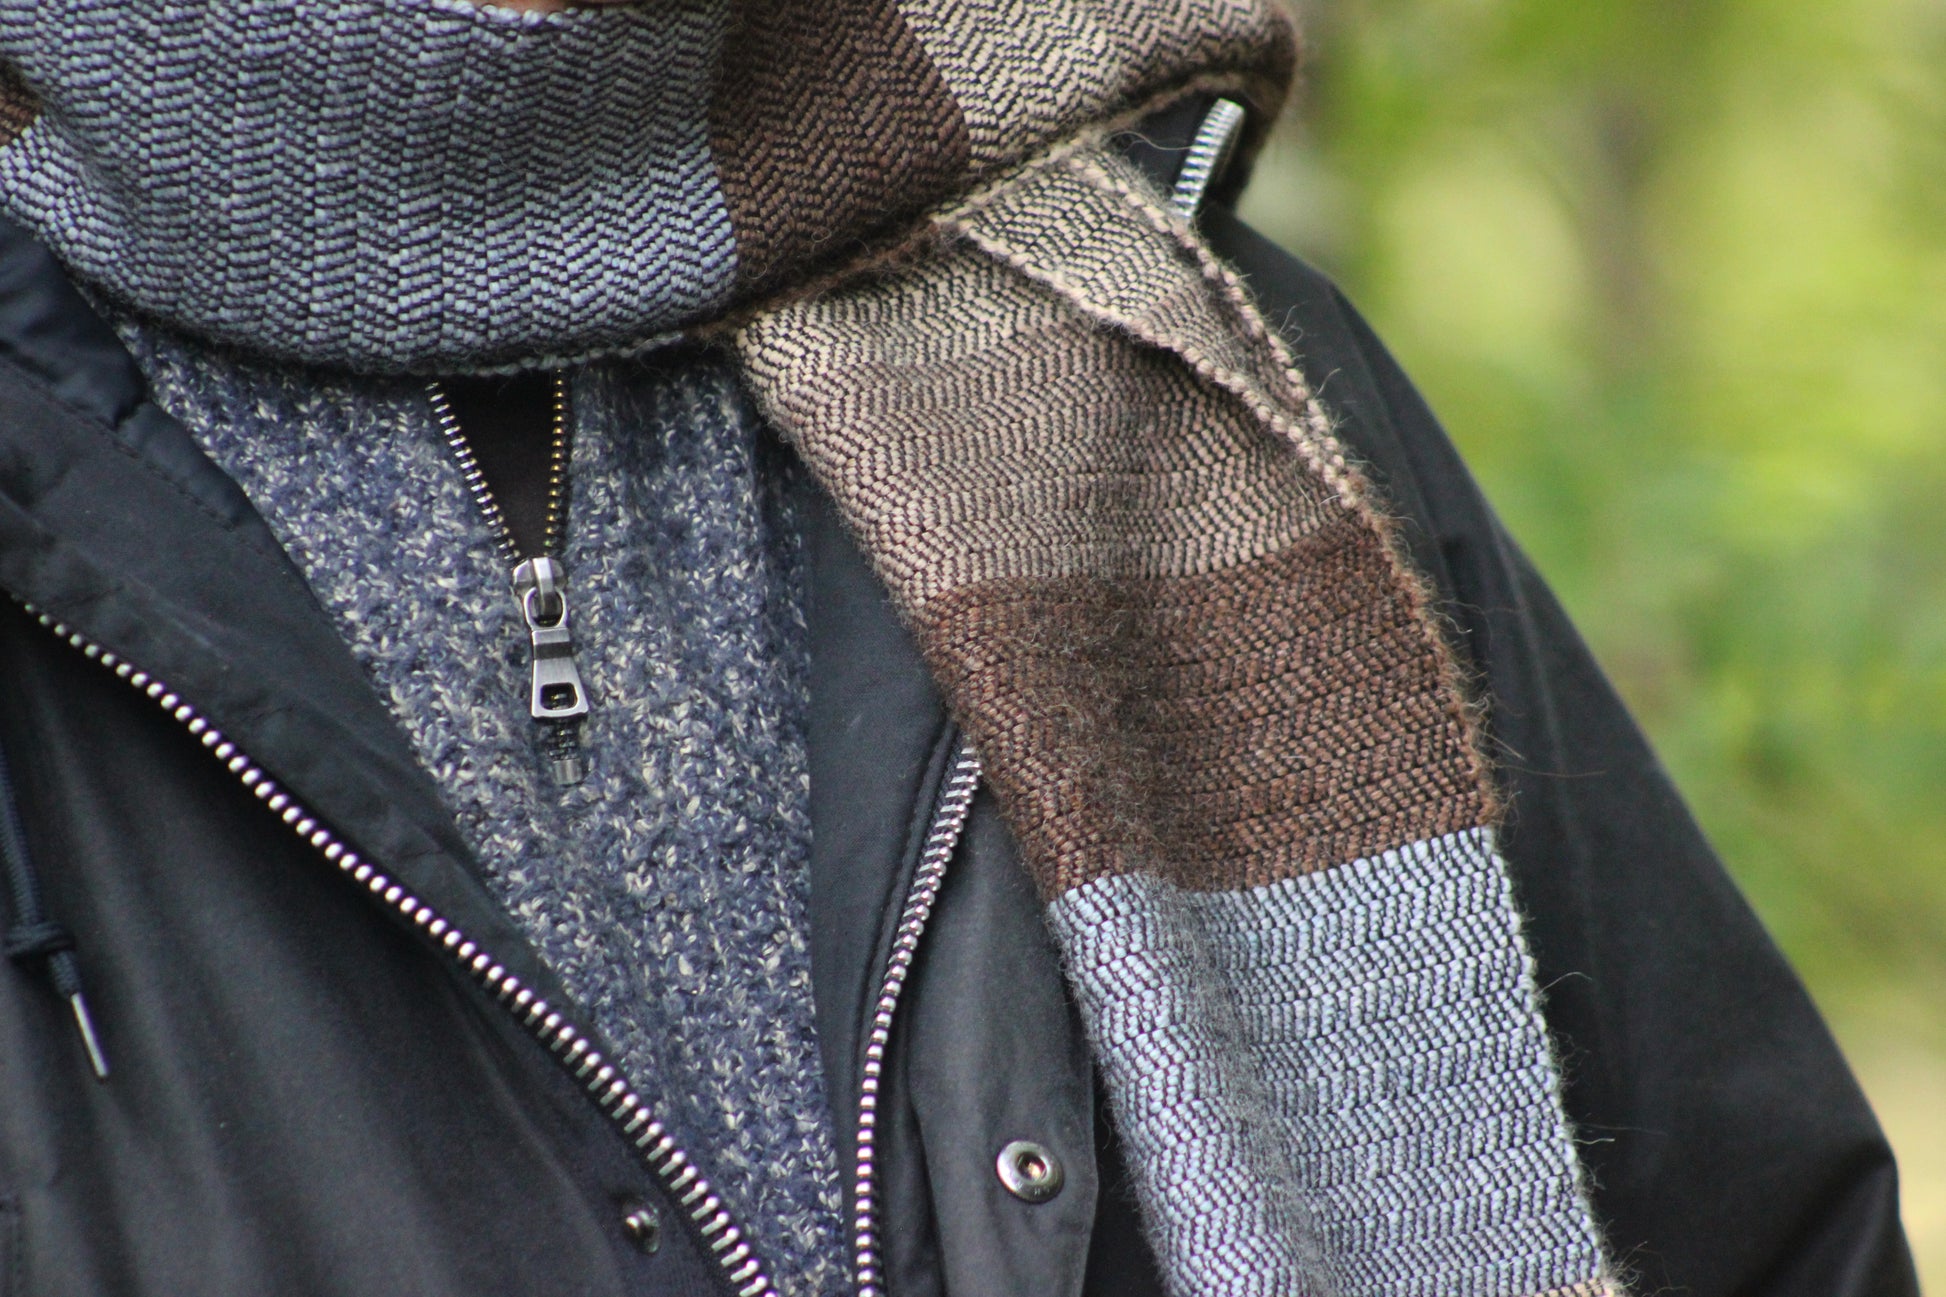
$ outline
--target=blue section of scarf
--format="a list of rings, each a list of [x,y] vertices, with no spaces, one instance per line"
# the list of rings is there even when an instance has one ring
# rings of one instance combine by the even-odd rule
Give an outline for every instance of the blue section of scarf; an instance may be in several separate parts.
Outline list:
[[[197,333],[285,357],[373,371],[444,371],[608,353],[648,343],[725,302],[737,275],[734,238],[709,151],[706,113],[712,67],[723,35],[728,0],[689,0],[542,15],[476,6],[461,0],[215,0],[192,4],[91,0],[0,0],[0,57],[36,89],[43,112],[20,139],[0,151],[0,207],[38,233],[77,274],[140,313]]]

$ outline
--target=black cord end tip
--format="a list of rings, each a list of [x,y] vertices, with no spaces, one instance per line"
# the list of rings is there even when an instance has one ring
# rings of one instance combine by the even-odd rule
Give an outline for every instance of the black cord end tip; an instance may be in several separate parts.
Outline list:
[[[77,991],[68,997],[94,1076],[99,1083],[107,1081],[110,1073],[106,1059],[101,1047],[94,1023],[82,994]]]

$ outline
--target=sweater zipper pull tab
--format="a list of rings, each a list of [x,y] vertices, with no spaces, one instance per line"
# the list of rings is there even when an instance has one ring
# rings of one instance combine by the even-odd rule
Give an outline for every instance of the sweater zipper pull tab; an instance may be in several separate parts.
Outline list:
[[[564,786],[577,784],[587,776],[587,764],[579,744],[578,727],[589,711],[585,690],[576,665],[565,588],[565,568],[554,558],[544,556],[521,561],[512,572],[513,589],[529,632],[532,651],[530,713],[544,728],[543,750],[556,782]]]

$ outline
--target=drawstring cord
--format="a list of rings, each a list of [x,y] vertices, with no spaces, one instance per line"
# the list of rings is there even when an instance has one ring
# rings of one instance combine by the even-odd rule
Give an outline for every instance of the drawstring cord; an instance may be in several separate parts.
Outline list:
[[[83,991],[73,935],[45,914],[41,885],[30,858],[15,799],[13,783],[4,750],[0,747],[0,866],[4,866],[12,919],[0,941],[6,957],[17,964],[42,959],[56,994],[69,1004],[96,1080],[106,1081],[110,1072]]]

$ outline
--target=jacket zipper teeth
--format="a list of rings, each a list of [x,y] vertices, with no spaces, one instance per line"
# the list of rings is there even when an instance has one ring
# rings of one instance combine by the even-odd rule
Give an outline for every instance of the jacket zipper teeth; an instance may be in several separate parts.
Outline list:
[[[879,1274],[879,1247],[876,1208],[876,1155],[877,1108],[883,1064],[901,994],[953,852],[959,840],[981,776],[981,762],[969,744],[962,746],[942,793],[901,915],[893,947],[887,962],[867,1042],[858,1100],[854,1192],[854,1243],[858,1297],[884,1297]]]
[[[240,748],[162,681],[21,599],[24,609],[48,630],[150,698],[201,742],[250,792],[330,862],[379,901],[408,920],[488,992],[573,1075],[640,1154],[670,1195],[689,1215],[740,1297],[777,1297],[777,1292],[708,1180],[654,1118],[625,1078],[592,1047],[586,1035],[450,922],[364,859],[326,828]]]
[[[1179,169],[1171,197],[1172,204],[1185,219],[1194,219],[1210,186],[1234,152],[1246,114],[1242,106],[1233,100],[1218,98],[1205,115]]]

